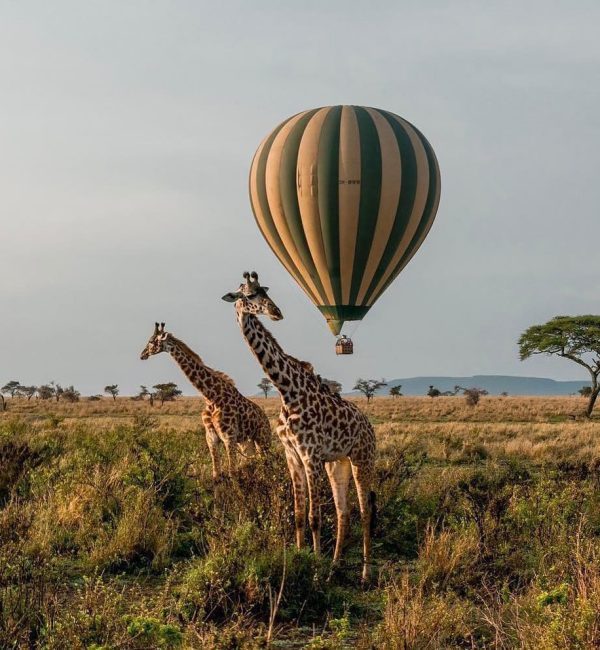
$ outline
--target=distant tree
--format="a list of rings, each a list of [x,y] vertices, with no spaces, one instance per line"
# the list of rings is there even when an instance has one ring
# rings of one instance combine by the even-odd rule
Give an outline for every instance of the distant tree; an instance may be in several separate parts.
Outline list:
[[[326,378],[322,378],[321,381],[324,385],[328,387],[331,392],[335,394],[340,394],[342,390],[342,384],[335,380],[331,380]]]
[[[592,390],[591,386],[585,386],[578,390],[578,393],[583,397],[587,397],[589,398],[592,392]]]
[[[178,389],[177,385],[173,382],[164,383],[155,385],[153,387],[156,391],[154,395],[161,403],[161,407],[165,401],[173,401],[182,394],[182,391]]]
[[[488,390],[474,387],[471,388],[463,389],[466,403],[470,406],[474,406],[479,403],[480,397],[488,394]]]
[[[367,399],[367,403],[369,403],[375,394],[378,389],[388,384],[384,379],[379,380],[371,379],[366,380],[359,377],[356,382],[354,389],[359,391],[364,394]]]
[[[150,393],[147,388],[146,386],[141,385],[139,390],[137,394],[131,397],[131,400],[136,401],[142,401],[146,398],[145,397],[150,395]]]
[[[389,392],[390,396],[394,397],[395,398],[401,396],[402,396],[401,390],[402,386],[401,385],[397,385],[390,388]]]
[[[441,394],[440,390],[436,388],[432,385],[430,385],[427,394],[428,397],[434,398],[439,397]]]
[[[518,342],[521,361],[537,354],[553,355],[568,359],[585,368],[591,376],[591,390],[585,415],[591,417],[596,400],[600,391],[600,384],[598,380],[600,373],[600,316],[594,315],[585,315],[581,316],[557,316],[544,324],[531,326],[522,334]]]
[[[113,385],[108,385],[104,387],[104,392],[112,396],[114,402],[115,400],[116,402],[116,398],[119,393],[118,383]]]
[[[62,395],[63,399],[69,402],[78,402],[80,399],[80,392],[75,389],[73,385],[69,386],[69,387],[62,389]]]
[[[38,387],[37,392],[40,399],[45,401],[53,398],[55,393],[54,386],[49,384],[45,384],[47,385],[42,385]]]
[[[503,397],[508,397],[508,395],[509,395],[507,391],[504,391],[500,393],[500,396]]]
[[[35,386],[20,386],[19,389],[19,393],[23,395],[23,396],[27,398],[27,401],[30,401],[37,391],[37,387]]]
[[[6,383],[0,390],[1,392],[6,394],[10,394],[13,399],[18,392],[20,387],[20,383],[15,380]]]
[[[49,383],[53,390],[53,394],[56,401],[57,402],[59,402],[60,398],[63,394],[64,390],[60,384],[56,383],[53,380]]]
[[[273,385],[271,381],[267,378],[263,378],[257,385],[257,386],[264,394],[265,400],[268,396],[268,393],[273,389]]]
[[[95,395],[91,395],[86,399],[89,401],[101,401],[102,397],[102,396],[97,394]]]

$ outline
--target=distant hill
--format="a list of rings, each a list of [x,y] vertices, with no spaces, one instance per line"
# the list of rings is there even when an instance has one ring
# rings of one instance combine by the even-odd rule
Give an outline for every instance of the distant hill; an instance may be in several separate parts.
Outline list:
[[[425,395],[431,384],[443,392],[453,390],[457,384],[465,388],[474,387],[485,389],[492,395],[500,395],[503,391],[511,395],[542,395],[546,396],[559,395],[569,395],[577,392],[582,387],[591,384],[586,380],[566,381],[558,381],[546,378],[493,375],[476,375],[465,377],[445,377],[439,376],[406,378],[389,380],[388,385],[378,392],[379,396],[387,394],[392,386],[402,385],[401,391],[403,395]]]

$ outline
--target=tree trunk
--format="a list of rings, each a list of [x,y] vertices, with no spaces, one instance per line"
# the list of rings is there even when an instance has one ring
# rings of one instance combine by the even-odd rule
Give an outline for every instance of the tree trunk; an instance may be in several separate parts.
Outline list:
[[[591,418],[594,406],[599,393],[600,393],[600,386],[595,382],[594,382],[586,411],[586,417]]]

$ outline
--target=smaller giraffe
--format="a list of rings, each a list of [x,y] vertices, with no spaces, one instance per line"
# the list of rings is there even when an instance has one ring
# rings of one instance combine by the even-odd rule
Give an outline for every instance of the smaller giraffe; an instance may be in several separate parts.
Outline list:
[[[206,407],[202,414],[208,448],[211,457],[213,479],[217,480],[221,475],[218,448],[221,442],[225,446],[229,476],[237,466],[237,451],[247,456],[253,453],[254,449],[261,454],[269,447],[271,439],[271,427],[265,412],[256,404],[241,394],[230,377],[224,373],[206,366],[200,357],[181,341],[165,330],[165,323],[155,323],[154,332],[141,353],[142,361],[162,352],[168,352],[191,382],[206,400]]]

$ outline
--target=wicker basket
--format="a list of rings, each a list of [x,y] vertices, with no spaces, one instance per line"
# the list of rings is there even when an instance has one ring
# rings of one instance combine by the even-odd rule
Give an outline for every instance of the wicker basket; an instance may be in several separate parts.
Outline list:
[[[349,355],[353,354],[353,343],[351,339],[344,335],[337,339],[335,349],[337,355]]]

